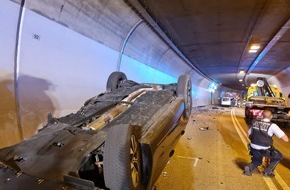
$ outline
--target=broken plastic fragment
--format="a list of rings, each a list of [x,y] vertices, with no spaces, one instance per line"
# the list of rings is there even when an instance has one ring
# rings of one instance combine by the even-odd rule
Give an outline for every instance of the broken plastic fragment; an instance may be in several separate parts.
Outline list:
[[[167,175],[167,172],[162,172],[163,177],[167,177],[168,173]]]
[[[200,127],[199,129],[203,131],[208,130],[210,128],[208,127]]]

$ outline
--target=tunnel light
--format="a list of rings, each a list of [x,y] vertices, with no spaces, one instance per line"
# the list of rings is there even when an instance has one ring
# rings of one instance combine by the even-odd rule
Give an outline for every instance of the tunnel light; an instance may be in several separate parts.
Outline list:
[[[256,53],[260,47],[260,45],[258,44],[252,44],[250,48],[249,53]]]
[[[217,88],[218,85],[215,83],[211,83],[208,88],[209,92],[210,92],[214,93]]]
[[[246,71],[242,69],[238,72],[241,74],[244,74],[245,72]]]
[[[250,49],[249,52],[250,53],[256,53],[257,51],[258,50],[254,50]]]
[[[255,44],[251,45],[250,49],[253,50],[257,50],[261,47],[260,46],[259,44]]]

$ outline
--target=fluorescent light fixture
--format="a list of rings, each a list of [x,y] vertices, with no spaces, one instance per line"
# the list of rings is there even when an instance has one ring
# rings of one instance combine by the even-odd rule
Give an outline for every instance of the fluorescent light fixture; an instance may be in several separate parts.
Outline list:
[[[260,50],[260,45],[258,44],[252,44],[250,47],[249,53],[256,53],[259,48]]]
[[[244,81],[242,80],[244,79],[239,79],[240,82]]]
[[[258,50],[260,47],[260,45],[258,44],[252,44],[250,48],[252,50]]]
[[[257,49],[251,49],[250,48],[249,53],[256,53],[257,51]]]

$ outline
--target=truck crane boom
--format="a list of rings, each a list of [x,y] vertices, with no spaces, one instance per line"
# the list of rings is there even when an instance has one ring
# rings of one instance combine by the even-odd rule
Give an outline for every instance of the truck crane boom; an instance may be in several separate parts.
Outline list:
[[[290,124],[290,107],[288,107],[286,103],[285,98],[281,97],[281,94],[280,89],[273,85],[270,85],[265,78],[261,77],[258,77],[255,85],[251,85],[248,89],[247,93],[247,97],[245,109],[245,118],[247,122],[247,123],[251,123],[253,119],[259,120],[262,119],[263,113],[264,110],[267,109],[271,111],[273,115],[272,121],[282,123],[287,126]]]

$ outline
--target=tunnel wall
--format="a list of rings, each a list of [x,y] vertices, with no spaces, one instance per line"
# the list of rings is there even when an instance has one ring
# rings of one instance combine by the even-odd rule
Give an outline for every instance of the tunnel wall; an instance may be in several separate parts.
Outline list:
[[[14,86],[14,61],[16,38],[18,16],[19,10],[19,6],[17,6],[13,3],[9,2],[1,2],[0,11],[0,23],[1,27],[0,34],[0,81],[0,92],[1,96],[0,101],[0,134],[1,132],[0,145],[2,146],[9,145],[16,142],[21,140],[22,136],[18,127],[17,116],[18,114],[15,103]]]
[[[110,0],[106,1],[69,1],[45,0],[41,1],[27,0],[22,8],[19,1],[5,0],[1,2],[0,13],[1,30],[0,35],[0,52],[4,55],[0,59],[0,90],[4,97],[0,101],[1,106],[0,111],[1,124],[0,128],[1,136],[6,137],[0,139],[0,147],[8,146],[30,137],[37,129],[45,124],[49,113],[55,117],[59,117],[77,111],[86,100],[104,91],[107,79],[111,72],[118,70],[126,73],[127,78],[138,82],[167,83],[177,82],[178,76],[182,74],[190,74],[192,79],[193,106],[210,105],[210,95],[208,87],[211,82],[202,76],[186,63],[123,1]],[[91,9],[98,6],[97,10]],[[96,15],[92,19],[91,15]]]

